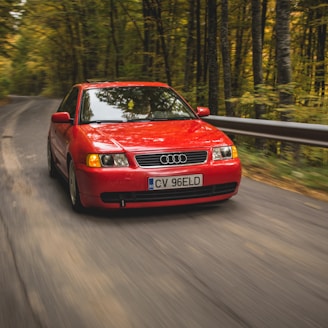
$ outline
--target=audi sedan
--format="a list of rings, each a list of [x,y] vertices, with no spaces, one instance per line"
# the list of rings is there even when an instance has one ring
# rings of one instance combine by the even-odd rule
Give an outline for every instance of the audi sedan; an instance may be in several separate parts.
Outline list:
[[[127,208],[160,207],[215,202],[228,199],[237,194],[241,178],[241,165],[234,143],[221,131],[200,119],[209,114],[209,108],[199,107],[195,110],[172,88],[166,84],[155,82],[85,82],[73,86],[61,103],[56,113],[52,113],[47,145],[48,169],[51,177],[56,176],[58,172],[68,181],[70,198],[73,209],[79,212],[85,208]]]

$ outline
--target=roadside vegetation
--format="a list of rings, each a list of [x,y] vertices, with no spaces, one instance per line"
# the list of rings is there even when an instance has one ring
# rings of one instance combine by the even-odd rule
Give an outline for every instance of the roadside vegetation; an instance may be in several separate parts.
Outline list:
[[[321,200],[328,201],[328,176],[327,172],[328,162],[328,149],[316,148],[315,152],[321,152],[325,160],[322,164],[321,160],[311,165],[303,159],[299,160],[292,158],[288,159],[284,158],[280,158],[275,154],[270,153],[245,144],[239,144],[238,149],[239,155],[243,165],[243,176],[285,189],[301,193]],[[313,147],[308,147],[302,146],[302,148],[309,148],[314,151]]]

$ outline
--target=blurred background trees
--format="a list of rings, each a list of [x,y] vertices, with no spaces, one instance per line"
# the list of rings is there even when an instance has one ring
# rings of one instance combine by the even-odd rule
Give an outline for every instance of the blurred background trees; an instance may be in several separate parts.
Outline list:
[[[303,122],[327,123],[327,43],[328,1],[316,0],[238,0],[234,1],[222,0],[141,0],[109,0],[105,1],[95,0],[28,0],[24,1],[0,0],[1,23],[0,32],[1,94],[7,93],[62,96],[72,84],[88,79],[143,79],[167,82],[182,92],[193,105],[209,106],[213,114],[258,118],[277,119],[285,118]]]

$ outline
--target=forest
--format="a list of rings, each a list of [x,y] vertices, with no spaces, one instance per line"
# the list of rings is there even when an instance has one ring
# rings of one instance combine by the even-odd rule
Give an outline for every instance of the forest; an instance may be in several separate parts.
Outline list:
[[[60,97],[75,83],[89,79],[102,80],[146,80],[166,82],[179,91],[194,106],[208,106],[213,115],[219,115],[324,124],[328,124],[328,100],[327,96],[328,60],[327,42],[328,0],[94,0],[0,0],[0,98],[9,94],[38,95]],[[328,150],[303,146],[296,149],[297,156],[309,164],[321,167],[328,165]],[[273,153],[280,153],[276,142],[267,141],[262,147]],[[246,142],[250,146],[256,146],[256,141],[251,138],[240,138],[241,142]],[[289,154],[295,154],[295,148]]]

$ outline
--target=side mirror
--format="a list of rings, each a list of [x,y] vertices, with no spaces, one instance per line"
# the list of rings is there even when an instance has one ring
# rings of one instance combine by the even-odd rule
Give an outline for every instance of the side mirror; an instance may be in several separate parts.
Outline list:
[[[52,113],[51,120],[54,123],[71,123],[72,121],[68,112],[57,112],[53,114]]]
[[[199,117],[209,116],[210,115],[210,111],[208,107],[197,107],[196,112]]]

